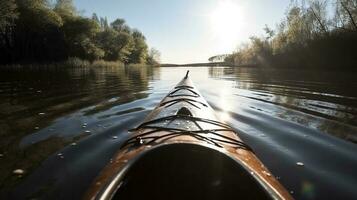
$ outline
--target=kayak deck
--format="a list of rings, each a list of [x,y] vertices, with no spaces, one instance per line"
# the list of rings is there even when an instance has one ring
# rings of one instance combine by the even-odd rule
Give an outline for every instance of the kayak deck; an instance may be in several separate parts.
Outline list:
[[[293,199],[290,195],[253,153],[252,149],[242,141],[231,127],[219,121],[213,110],[194,86],[188,77],[188,72],[185,78],[171,91],[147,117],[141,125],[131,131],[131,137],[122,145],[117,153],[96,179],[84,199],[137,199],[141,198],[152,199],[220,199],[236,198],[251,199]]]

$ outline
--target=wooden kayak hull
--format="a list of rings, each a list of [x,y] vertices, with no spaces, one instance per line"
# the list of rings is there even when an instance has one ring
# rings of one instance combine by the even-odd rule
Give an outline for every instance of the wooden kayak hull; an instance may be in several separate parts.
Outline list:
[[[253,199],[292,199],[289,193],[276,179],[254,154],[252,150],[241,141],[236,132],[225,125],[220,123],[213,110],[203,98],[186,75],[186,76],[160,103],[147,117],[141,126],[132,131],[132,137],[120,149],[95,180],[85,195],[83,199],[135,199],[139,198],[154,199],[200,199],[248,198]]]

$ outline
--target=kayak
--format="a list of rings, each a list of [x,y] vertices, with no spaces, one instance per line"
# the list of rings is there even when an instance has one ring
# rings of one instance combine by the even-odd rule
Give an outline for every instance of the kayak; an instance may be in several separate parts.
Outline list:
[[[189,70],[186,75],[168,94],[146,118],[142,124],[130,131],[129,137],[91,185],[85,195],[84,199],[169,199],[293,199],[287,191],[255,155],[252,149],[240,139],[237,132],[227,124],[221,122],[212,109],[195,87],[189,77]]]

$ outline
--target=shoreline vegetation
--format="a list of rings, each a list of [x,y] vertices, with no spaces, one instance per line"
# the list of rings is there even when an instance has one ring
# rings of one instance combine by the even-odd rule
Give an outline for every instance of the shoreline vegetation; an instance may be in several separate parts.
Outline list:
[[[49,65],[63,62],[86,65],[91,65],[100,63],[110,65],[122,63],[124,65],[134,64],[151,65],[157,65],[160,58],[160,52],[153,48],[149,49],[144,35],[138,30],[127,25],[124,19],[119,18],[109,23],[106,17],[98,17],[94,12],[91,18],[87,17],[81,16],[75,7],[72,0],[58,0],[54,1],[46,0],[7,0],[0,2],[0,65],[14,66],[39,64],[40,65]]]
[[[232,67],[257,67],[257,65],[248,64],[244,65],[234,65],[233,63],[223,62],[209,62],[205,63],[197,63],[179,64],[175,64],[167,63],[158,65],[161,67],[208,67],[206,66],[213,67],[217,66]]]
[[[249,42],[242,44],[233,52],[229,54],[217,55],[213,56],[208,59],[211,62],[224,62],[234,66],[249,65],[262,67],[279,68],[312,69],[327,69],[350,70],[357,70],[357,0],[316,0],[312,1],[300,0],[295,0],[288,6],[285,18],[279,23],[275,29],[271,29],[266,25],[264,28],[265,36],[252,36]]]
[[[90,68],[107,67],[111,67],[142,66],[158,67],[161,65],[157,64],[139,63],[134,64],[130,63],[129,64],[125,64],[119,61],[114,61],[96,60],[92,61],[84,60],[74,57],[75,58],[68,58],[67,60],[55,62],[37,63],[22,63],[14,64],[16,63],[10,64],[0,65],[0,70],[7,70],[28,69],[49,68],[70,68],[85,67]]]
[[[23,67],[39,65],[40,66],[72,66],[112,66],[145,65],[167,67],[194,66],[213,66],[283,68],[306,69],[324,69],[357,70],[357,28],[357,0],[317,0],[313,1],[295,0],[288,6],[285,18],[274,29],[264,26],[265,36],[252,36],[249,42],[242,44],[232,53],[212,56],[208,59],[209,63],[173,64],[160,64],[160,52],[153,48],[149,49],[144,35],[138,30],[127,25],[124,19],[119,18],[109,23],[106,17],[98,17],[95,13],[90,17],[81,16],[73,4],[73,0],[58,0],[54,1],[44,0],[9,0],[0,2],[0,68]]]

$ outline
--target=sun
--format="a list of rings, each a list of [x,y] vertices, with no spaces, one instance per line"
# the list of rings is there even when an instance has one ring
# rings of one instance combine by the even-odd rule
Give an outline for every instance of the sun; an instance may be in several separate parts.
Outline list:
[[[210,15],[210,19],[212,32],[214,38],[220,42],[220,45],[223,49],[231,46],[235,46],[238,44],[233,44],[239,40],[239,37],[244,30],[245,23],[244,22],[244,15],[242,7],[236,3],[230,0],[221,0],[213,11]]]

